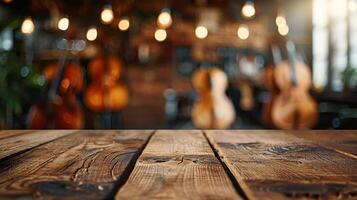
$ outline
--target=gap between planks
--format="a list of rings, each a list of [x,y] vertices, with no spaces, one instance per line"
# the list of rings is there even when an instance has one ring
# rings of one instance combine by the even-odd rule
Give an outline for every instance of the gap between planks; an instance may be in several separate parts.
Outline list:
[[[218,150],[216,150],[211,142],[208,138],[206,133],[203,129],[202,132],[206,140],[210,146],[212,150],[213,151],[215,156],[220,162],[224,169],[224,170],[229,178],[236,191],[244,200],[248,200],[248,199],[242,188],[239,183],[236,179],[233,174],[230,170],[226,164],[222,159],[220,155],[218,154]]]
[[[8,197],[30,197],[74,199],[86,199],[111,198],[108,194],[113,193],[113,187],[116,183],[120,188],[120,180],[128,164],[137,160],[132,157],[139,153],[139,149],[143,149],[143,145],[154,131],[102,131],[80,131],[76,134],[70,134],[72,137],[63,137],[50,143],[44,144],[23,153],[0,162],[0,199]],[[113,170],[115,170],[115,178],[113,178]]]
[[[153,136],[137,161],[133,171],[125,185],[117,192],[116,199],[210,199],[241,199],[241,197],[236,191],[219,160],[214,154],[202,131],[194,130],[179,131],[159,130],[153,134]]]
[[[146,141],[138,151],[138,152],[131,160],[128,164],[126,169],[123,172],[120,179],[119,179],[114,183],[113,188],[109,193],[104,199],[109,200],[115,199],[115,196],[121,188],[128,180],[139,158],[149,142],[154,134],[156,133],[156,130],[153,130],[148,137],[148,138]]]
[[[284,133],[280,134],[275,131],[207,131],[206,133],[209,140],[218,151],[224,161],[231,170],[247,196],[251,199],[284,199],[304,197],[327,199],[337,197],[341,198],[354,197],[357,190],[356,177],[357,171],[353,166],[357,164],[355,159],[335,151],[316,144],[313,141],[300,138]]]

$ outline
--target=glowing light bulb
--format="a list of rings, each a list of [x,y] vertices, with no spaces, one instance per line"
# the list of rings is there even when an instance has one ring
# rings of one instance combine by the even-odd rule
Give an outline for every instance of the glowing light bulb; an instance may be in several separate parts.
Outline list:
[[[285,16],[282,14],[278,14],[275,21],[277,26],[280,27],[278,26],[283,26],[287,24]]]
[[[101,20],[104,24],[108,24],[112,22],[114,17],[114,14],[111,6],[109,5],[108,5],[104,7],[101,13]]]
[[[12,2],[14,0],[3,0],[4,3],[8,4]]]
[[[240,25],[237,31],[237,34],[240,39],[244,40],[248,39],[249,35],[250,35],[249,28],[247,25],[241,24],[243,25]]]
[[[256,11],[255,12],[255,7],[253,2],[251,1],[246,1],[246,2],[242,8],[242,11],[241,12],[244,17],[249,18],[253,17],[254,16]]]
[[[69,19],[66,17],[61,18],[58,22],[58,29],[64,31],[68,29],[69,25]]]
[[[118,24],[118,28],[122,31],[124,31],[128,30],[130,26],[130,22],[129,19],[125,18],[124,18],[120,20]]]
[[[161,28],[165,29],[171,26],[172,22],[172,18],[169,10],[165,9],[167,10],[163,10],[159,15],[157,21],[157,25]]]
[[[155,39],[160,42],[164,41],[166,39],[167,35],[166,31],[163,29],[157,29],[154,34]]]
[[[280,35],[285,36],[289,33],[289,29],[288,25],[284,24],[286,25],[283,25],[278,27],[278,31]]]
[[[24,34],[28,35],[33,33],[35,26],[31,18],[32,17],[27,17],[23,22],[21,26],[21,32]]]
[[[98,32],[97,34],[97,29],[95,27],[91,27],[93,28],[90,28],[87,32],[86,36],[89,41],[93,41],[97,38]]]
[[[195,30],[195,34],[197,38],[202,39],[206,38],[208,35],[208,31],[206,27],[204,26],[197,26]]]

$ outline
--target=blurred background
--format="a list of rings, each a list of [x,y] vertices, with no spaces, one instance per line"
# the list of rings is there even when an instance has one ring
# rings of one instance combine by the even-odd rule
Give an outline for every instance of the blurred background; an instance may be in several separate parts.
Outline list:
[[[195,129],[357,129],[357,0],[169,0],[0,0],[0,129]]]

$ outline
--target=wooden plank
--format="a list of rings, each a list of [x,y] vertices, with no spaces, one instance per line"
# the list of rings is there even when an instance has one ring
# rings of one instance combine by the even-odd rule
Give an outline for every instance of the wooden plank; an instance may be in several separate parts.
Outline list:
[[[59,130],[53,131],[47,130],[49,131],[10,131],[2,132],[0,133],[4,136],[0,139],[0,159],[4,158],[13,154],[29,149],[42,144],[56,139],[67,135],[74,132],[75,131],[67,130]]]
[[[42,145],[20,154],[0,162],[0,198],[17,198],[26,199],[31,197],[41,199],[100,199],[107,198],[112,192],[117,190],[115,184],[120,183],[130,167],[134,165],[135,159],[151,135],[152,131],[81,131],[68,136],[60,138],[49,143]]]
[[[328,149],[305,140],[282,132],[270,131],[205,131],[207,137],[240,184],[249,199],[285,199],[294,198],[335,199],[356,198],[357,192],[357,159],[339,153],[331,149]]]
[[[331,148],[341,153],[352,156],[352,157],[357,158],[357,130],[347,130],[343,131],[339,130],[340,131],[326,130],[313,130],[309,131],[290,131],[286,132],[295,136],[309,140],[313,141],[313,142],[326,147]]]
[[[32,130],[1,130],[0,133],[0,140],[8,137],[12,137],[18,135],[24,134],[26,133],[35,132]]]
[[[201,131],[171,131],[163,130],[156,132],[139,158],[132,173],[127,182],[117,194],[116,199],[240,199],[224,170],[223,166],[215,156],[207,141]]]

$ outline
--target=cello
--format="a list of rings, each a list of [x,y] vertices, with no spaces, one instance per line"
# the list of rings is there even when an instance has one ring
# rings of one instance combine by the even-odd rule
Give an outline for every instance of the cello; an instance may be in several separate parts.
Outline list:
[[[200,68],[193,74],[192,82],[193,86],[199,95],[198,99],[194,104],[191,115],[192,116],[192,120],[195,126],[202,129],[216,128],[220,129],[229,128],[235,120],[235,113],[234,108],[232,103],[226,95],[225,92],[228,84],[228,80],[226,75],[223,71],[216,67],[209,69]]]
[[[272,118],[272,106],[275,99],[279,92],[276,84],[274,78],[274,72],[275,66],[277,66],[282,60],[281,52],[279,48],[275,45],[272,45],[271,50],[273,59],[273,63],[266,66],[264,70],[264,85],[267,91],[268,91],[264,97],[263,108],[262,115],[263,121],[266,127],[270,128],[274,128],[274,124]]]
[[[287,41],[286,46],[288,54],[288,61],[280,62],[274,70],[274,79],[280,92],[274,101],[272,107],[272,119],[276,127],[282,129],[304,129],[311,128],[316,123],[317,117],[317,105],[313,98],[309,95],[309,89],[311,86],[311,73],[307,65],[296,59],[296,51],[294,43],[291,41]]]
[[[71,62],[71,63],[66,64],[68,51],[66,52],[63,58],[61,58],[58,64],[49,64],[44,70],[43,74],[48,84],[51,83],[46,104],[33,105],[30,109],[30,111],[27,117],[27,126],[31,129],[43,129],[51,127],[59,129],[79,129],[84,127],[84,118],[82,109],[77,99],[76,94],[81,91],[83,84],[83,75],[81,67]]]
[[[86,104],[88,108],[96,112],[118,111],[122,109],[128,105],[129,101],[129,93],[127,88],[124,83],[119,80],[121,77],[123,72],[122,63],[119,59],[113,56],[103,57],[105,56],[98,56],[92,60],[89,64],[88,69],[89,76],[92,81],[85,91],[84,98]]]

